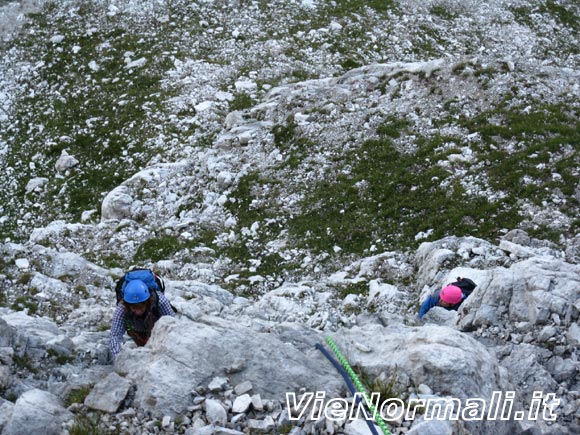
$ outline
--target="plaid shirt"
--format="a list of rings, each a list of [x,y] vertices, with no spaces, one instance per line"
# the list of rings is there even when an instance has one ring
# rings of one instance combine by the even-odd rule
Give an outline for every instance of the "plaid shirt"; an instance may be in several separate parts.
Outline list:
[[[127,318],[126,314],[126,310],[121,301],[119,303],[113,316],[112,321],[110,335],[110,349],[114,360],[116,358],[121,349],[124,335],[126,331],[126,322]],[[168,300],[163,293],[157,291],[158,300],[159,316],[161,317],[167,315],[174,316],[174,312]]]

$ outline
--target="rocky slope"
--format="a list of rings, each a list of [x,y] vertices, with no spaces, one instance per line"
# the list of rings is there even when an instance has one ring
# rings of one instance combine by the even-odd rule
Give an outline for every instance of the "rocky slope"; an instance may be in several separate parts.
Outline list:
[[[411,398],[492,398],[493,391],[516,391],[516,409],[528,411],[536,390],[557,395],[556,421],[391,421],[392,433],[425,434],[578,433],[580,416],[579,345],[580,278],[579,83],[578,4],[565,1],[478,2],[238,1],[174,2],[49,1],[15,27],[6,25],[0,69],[0,158],[1,292],[0,423],[4,433],[293,433],[365,433],[365,423],[289,417],[284,393],[325,390],[328,398],[347,395],[339,375],[313,346],[330,335],[373,388],[408,402]],[[160,322],[148,347],[137,349],[128,344],[113,366],[108,352],[108,328],[113,310],[113,282],[131,265],[150,266],[167,279],[167,293],[180,314]],[[470,276],[479,286],[457,314],[433,309],[424,325],[414,319],[420,299],[458,276]],[[0,10],[10,20],[16,9],[9,3]]]

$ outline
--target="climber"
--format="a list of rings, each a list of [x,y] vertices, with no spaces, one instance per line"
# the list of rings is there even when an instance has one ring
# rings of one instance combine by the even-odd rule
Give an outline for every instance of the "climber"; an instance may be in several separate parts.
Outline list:
[[[453,310],[457,311],[464,300],[470,295],[477,285],[473,281],[468,278],[462,278],[458,277],[456,282],[447,285],[441,290],[429,295],[425,301],[421,305],[418,317],[420,319],[432,308],[436,306],[442,307],[448,310]]]
[[[175,311],[163,292],[164,288],[162,280],[150,271],[145,269],[127,273],[117,284],[117,292],[118,296],[117,307],[112,319],[110,335],[110,349],[114,360],[120,352],[124,333],[127,332],[137,346],[144,346],[148,341],[155,323],[163,316],[173,316]],[[134,274],[132,278],[126,279],[130,274]],[[135,275],[144,279],[135,279]],[[152,279],[148,274],[154,275]]]

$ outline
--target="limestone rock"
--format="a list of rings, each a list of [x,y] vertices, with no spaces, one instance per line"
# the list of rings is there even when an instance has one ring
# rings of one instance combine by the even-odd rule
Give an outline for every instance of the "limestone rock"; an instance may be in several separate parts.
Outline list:
[[[397,382],[412,385],[426,384],[439,394],[458,398],[481,397],[489,400],[493,391],[511,388],[495,357],[481,344],[467,335],[450,328],[428,324],[421,327],[410,328],[401,325],[384,327],[374,324],[369,324],[362,327],[354,327],[332,335],[342,352],[349,355],[349,362],[359,367],[370,376],[378,377],[382,373],[397,374]],[[485,430],[495,430],[499,433],[508,433],[512,428],[512,422],[485,422]],[[470,422],[468,429],[480,434],[484,426],[482,422]],[[375,350],[370,353],[356,351],[355,341],[371,347]]]
[[[286,391],[295,391],[303,387],[315,390],[323,389],[332,394],[338,394],[342,387],[342,382],[326,365],[317,353],[310,333],[306,328],[299,334],[294,331],[284,336],[268,333],[260,333],[238,323],[207,316],[200,322],[192,322],[185,318],[163,317],[157,322],[149,343],[143,348],[122,350],[116,361],[116,371],[124,373],[138,385],[134,404],[157,414],[178,415],[184,411],[190,399],[190,392],[206,379],[225,374],[225,370],[242,358],[247,362],[242,371],[228,375],[233,385],[251,379],[254,392],[269,398],[284,399]]]
[[[130,189],[126,186],[118,186],[106,195],[102,203],[101,210],[101,216],[102,220],[115,219],[131,218],[132,214],[132,208],[133,200]]]
[[[452,435],[455,433],[452,425],[453,423],[449,421],[431,420],[424,420],[426,421],[421,421],[414,424],[409,432],[407,432],[407,435]]]
[[[49,342],[62,334],[56,324],[47,318],[33,317],[27,315],[23,312],[15,312],[10,314],[3,316],[3,320],[16,331],[13,340],[17,351],[22,353],[31,358],[39,359],[45,355]]]
[[[111,373],[94,387],[86,398],[84,404],[88,407],[97,410],[109,413],[116,413],[127,394],[131,386],[131,383],[114,372]]]
[[[73,156],[68,154],[64,149],[60,156],[55,165],[55,169],[59,172],[63,172],[78,165],[79,161]]]
[[[59,399],[51,393],[36,389],[32,389],[22,394],[15,403],[10,421],[7,424],[2,433],[4,435],[27,435],[31,434],[46,435],[60,435],[62,432],[61,424],[73,419],[73,414],[65,409]]]
[[[204,403],[207,418],[210,423],[217,424],[225,427],[227,420],[227,413],[223,406],[221,405],[219,401],[211,399],[207,399]]]
[[[247,412],[250,407],[252,403],[252,400],[249,394],[244,394],[242,395],[237,397],[234,402],[232,408],[232,412],[235,413],[243,413]]]

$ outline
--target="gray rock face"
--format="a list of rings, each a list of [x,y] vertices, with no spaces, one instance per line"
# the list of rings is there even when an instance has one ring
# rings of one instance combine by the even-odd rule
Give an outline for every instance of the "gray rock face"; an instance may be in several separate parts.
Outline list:
[[[309,334],[284,337],[285,342],[276,334],[257,332],[240,324],[215,318],[205,317],[203,323],[182,319],[163,317],[156,325],[149,343],[145,348],[122,351],[116,362],[116,370],[127,375],[137,386],[135,404],[155,413],[175,415],[184,411],[190,403],[192,390],[199,385],[208,384],[215,376],[224,376],[227,369],[243,359],[245,363],[243,370],[228,375],[231,384],[235,385],[244,381],[251,381],[254,391],[263,397],[284,400],[286,392],[304,387],[314,391],[323,389],[334,395],[342,389],[342,383],[334,372],[330,372],[307,338]]]
[[[577,323],[573,323],[568,330],[567,336],[566,336],[568,341],[571,346],[576,346],[577,348],[580,344],[580,327]]]
[[[101,209],[102,220],[130,218],[132,216],[131,207],[133,203],[133,199],[130,194],[130,189],[125,186],[119,186],[114,189],[104,198]]]
[[[3,320],[13,329],[9,329],[15,332],[12,340],[18,352],[29,357],[35,358],[39,358],[43,356],[49,346],[48,343],[58,337],[61,333],[55,323],[46,318],[31,317],[22,312],[16,312],[3,316]]]
[[[12,416],[14,407],[15,405],[9,401],[4,399],[0,399],[0,432],[1,434],[3,429],[10,420]]]
[[[502,361],[502,366],[507,368],[511,379],[514,384],[528,387],[520,393],[524,394],[524,399],[530,403],[533,391],[553,392],[558,390],[558,385],[549,372],[541,365],[541,360],[550,355],[548,351],[529,344],[520,344],[514,348],[509,356]]]
[[[86,398],[84,403],[87,407],[104,412],[113,413],[117,412],[122,402],[126,397],[131,385],[130,382],[115,373],[110,373],[107,377],[98,383],[92,390]]]
[[[515,264],[508,269],[504,268],[498,268],[487,271],[487,276],[478,283],[478,297],[469,297],[460,310],[459,326],[464,330],[470,330],[483,325],[492,325],[498,322],[501,317],[505,317],[512,322],[528,322],[534,325],[546,324],[553,313],[564,318],[569,322],[574,322],[578,320],[578,311],[572,303],[580,297],[580,266],[570,264],[552,257],[534,257]]]
[[[73,414],[65,409],[62,405],[61,401],[54,395],[45,391],[34,389],[26,392],[19,397],[14,406],[12,416],[1,434],[6,435],[28,435],[32,434],[47,435],[60,435],[62,432],[62,424],[74,418]]]
[[[434,307],[433,309],[429,310],[423,319],[426,322],[452,327],[455,325],[457,318],[457,312],[452,310],[447,310],[443,308],[439,307]]]
[[[447,421],[432,420],[430,421],[422,421],[415,424],[407,434],[410,435],[452,435],[455,433],[451,422]]]
[[[483,345],[468,336],[448,327],[426,325],[419,328],[396,326],[386,328],[376,325],[367,325],[361,328],[357,327],[336,334],[336,342],[344,354],[348,354],[348,358],[351,364],[360,367],[368,374],[378,377],[385,372],[388,383],[389,377],[395,375],[402,386],[424,384],[429,385],[436,394],[460,398],[480,397],[489,400],[493,391],[506,390],[509,385],[496,360]],[[498,434],[509,434],[513,429],[513,422],[469,422],[468,429],[476,433],[493,430]],[[356,352],[356,343],[372,348],[373,352]]]

